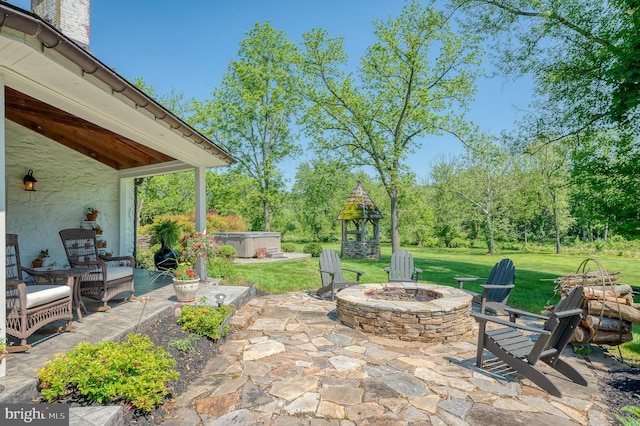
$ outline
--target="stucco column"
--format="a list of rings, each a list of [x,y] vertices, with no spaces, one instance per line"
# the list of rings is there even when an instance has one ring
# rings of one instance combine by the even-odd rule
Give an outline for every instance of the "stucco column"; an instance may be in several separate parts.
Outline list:
[[[206,168],[202,167],[196,167],[195,172],[195,224],[196,232],[206,233],[206,204],[207,206],[206,197]],[[198,258],[197,260],[196,267],[198,274],[203,282],[206,281],[207,276],[206,273],[206,259]]]
[[[136,243],[134,240],[135,214],[134,193],[135,189],[134,178],[128,177],[119,179],[119,244],[118,251],[113,255],[132,255]]]
[[[0,167],[2,179],[0,186],[0,247],[6,247],[6,193],[5,148],[5,86],[4,75],[0,74],[0,117],[3,117],[0,121]],[[0,278],[0,315],[0,339],[4,340],[6,337],[5,323],[6,324],[6,290],[6,274],[2,274]],[[0,256],[0,271],[6,271],[6,251],[2,250]],[[6,376],[6,366],[8,361],[6,358],[0,366],[0,377]]]

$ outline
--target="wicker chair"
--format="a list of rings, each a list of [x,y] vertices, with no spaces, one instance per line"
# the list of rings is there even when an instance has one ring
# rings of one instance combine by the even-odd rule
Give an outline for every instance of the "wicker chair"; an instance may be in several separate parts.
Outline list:
[[[132,299],[134,295],[134,259],[130,256],[101,256],[98,250],[95,230],[79,228],[80,229],[64,229],[59,232],[70,266],[89,269],[90,273],[83,278],[80,285],[80,296],[102,301],[104,305],[98,310],[106,310],[110,309],[107,302],[120,293],[129,292]]]
[[[6,333],[21,340],[20,346],[12,346],[8,349],[12,352],[24,351],[31,348],[26,339],[44,326],[59,320],[67,320],[67,325],[56,330],[65,331],[73,317],[72,311],[73,279],[62,270],[58,271],[39,271],[21,266],[18,242],[18,236],[14,234],[6,234]],[[50,284],[39,284],[46,281]]]

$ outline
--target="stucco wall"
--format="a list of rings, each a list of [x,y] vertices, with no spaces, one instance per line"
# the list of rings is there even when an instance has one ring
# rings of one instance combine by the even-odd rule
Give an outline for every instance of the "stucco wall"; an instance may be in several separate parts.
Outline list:
[[[62,229],[79,227],[84,222],[84,212],[88,206],[96,206],[101,212],[97,221],[104,230],[104,239],[108,241],[107,251],[112,251],[116,254],[133,254],[119,252],[119,238],[120,190],[117,171],[7,120],[6,125],[6,185],[7,203],[6,232],[19,234],[22,261],[27,267],[42,249],[48,249],[51,257],[45,260],[45,266],[55,262],[60,265],[68,265],[58,232]],[[38,180],[36,193],[23,191],[23,178],[29,169],[33,170],[34,177]],[[132,218],[126,222],[133,222]]]

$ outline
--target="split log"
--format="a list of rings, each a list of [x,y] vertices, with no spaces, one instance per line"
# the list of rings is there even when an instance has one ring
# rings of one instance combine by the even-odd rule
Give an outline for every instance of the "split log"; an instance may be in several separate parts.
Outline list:
[[[602,302],[594,300],[588,301],[588,313],[597,316],[602,315],[613,318],[617,318],[637,324],[640,324],[640,311],[631,306],[609,302]]]
[[[575,331],[573,337],[577,343],[587,343],[616,345],[631,341],[633,340],[633,336],[631,332],[623,332],[599,330],[595,334],[591,333],[589,329],[583,326],[578,326]]]
[[[603,296],[608,297],[618,297],[633,293],[630,285],[616,285],[612,286],[606,285],[604,293],[601,286],[600,289],[596,286],[585,287],[583,290],[585,298],[594,299],[602,298]]]
[[[586,315],[582,321],[583,325],[590,329],[592,334],[596,329],[610,331],[616,331],[620,330],[625,331],[631,331],[631,323],[627,321],[620,321],[619,319],[608,317],[601,317],[594,315]]]
[[[588,341],[591,335],[589,329],[581,325],[579,325],[574,332],[573,338],[576,342],[580,343],[584,343]]]
[[[633,336],[631,332],[620,333],[616,331],[605,331],[599,330],[596,334],[591,337],[590,342],[598,344],[603,343],[603,344],[616,345],[631,341],[633,340]]]
[[[614,304],[617,303],[624,305],[632,306],[634,302],[633,301],[633,297],[629,294],[630,295],[625,295],[622,297],[605,296],[604,301],[610,302]],[[585,298],[586,301],[591,300],[596,300],[603,301],[603,297],[601,296],[599,297],[591,297]]]

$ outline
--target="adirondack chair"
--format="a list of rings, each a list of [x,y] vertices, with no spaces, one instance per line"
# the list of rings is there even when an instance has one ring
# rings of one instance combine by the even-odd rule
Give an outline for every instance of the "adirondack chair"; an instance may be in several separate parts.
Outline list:
[[[328,292],[331,292],[331,299],[333,302],[335,292],[352,285],[358,285],[359,283],[360,277],[364,272],[342,268],[340,259],[337,254],[337,253],[330,249],[324,249],[319,258],[319,267],[322,283],[322,287],[316,291],[318,297]],[[356,281],[345,281],[343,275],[343,271],[348,271],[356,274]]]
[[[515,276],[515,267],[510,259],[506,258],[495,264],[492,269],[488,278],[477,278],[473,277],[469,278],[457,277],[453,278],[458,282],[459,288],[473,296],[472,302],[480,304],[480,313],[484,313],[488,307],[491,311],[503,314],[506,313],[505,309],[511,290],[514,286]],[[481,294],[469,291],[464,289],[464,283],[479,280],[486,281],[486,284],[481,285],[483,290]]]
[[[103,301],[103,306],[97,310],[106,310],[110,309],[107,302],[117,295],[124,292],[130,293],[130,297],[134,298],[134,268],[135,262],[132,256],[101,256],[98,249],[95,230],[80,228],[76,229],[64,229],[59,232],[70,266],[76,268],[86,268],[91,271],[80,282],[80,296]]]
[[[391,266],[385,268],[385,272],[387,272],[389,282],[411,281],[418,282],[418,277],[422,270],[414,267],[414,261],[412,256],[406,249],[400,248],[394,252],[391,257]]]
[[[17,234],[6,234],[6,333],[21,340],[21,345],[9,346],[9,351],[14,352],[30,350],[31,346],[27,343],[27,338],[47,325],[57,320],[64,320],[68,323],[56,331],[65,331],[70,329],[69,324],[73,317],[72,311],[73,279],[63,271],[39,271],[21,266]]]
[[[556,385],[542,372],[534,367],[538,361],[544,362],[563,375],[579,385],[587,386],[587,381],[580,373],[560,358],[582,317],[583,289],[580,285],[572,289],[555,307],[542,329],[500,319],[495,317],[473,312],[471,314],[479,324],[478,344],[476,362],[476,367],[483,368],[483,354],[486,349],[513,369],[536,384],[551,395],[561,397],[562,393]],[[488,322],[496,323],[505,327],[488,330],[486,326]],[[540,319],[539,315],[513,310],[519,315],[526,314]],[[523,331],[537,334],[537,339],[532,338],[533,334],[524,335]]]

